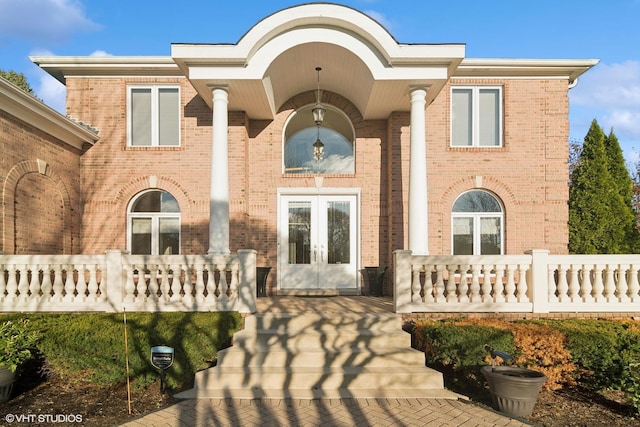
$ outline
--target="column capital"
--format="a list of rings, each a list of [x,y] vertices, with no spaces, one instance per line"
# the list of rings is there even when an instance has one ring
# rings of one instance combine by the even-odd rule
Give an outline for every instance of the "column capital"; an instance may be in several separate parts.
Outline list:
[[[428,91],[428,87],[424,86],[412,86],[409,88],[409,92],[412,98],[417,97],[425,97]]]

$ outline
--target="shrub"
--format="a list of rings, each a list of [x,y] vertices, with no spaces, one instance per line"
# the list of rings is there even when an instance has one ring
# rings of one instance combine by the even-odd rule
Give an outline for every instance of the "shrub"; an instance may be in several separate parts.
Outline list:
[[[139,387],[145,387],[158,379],[158,373],[150,362],[150,348],[157,345],[165,345],[175,348],[175,363],[166,373],[166,384],[172,388],[191,385],[196,371],[209,367],[214,363],[217,351],[230,345],[231,335],[241,327],[243,321],[238,313],[127,313],[127,319],[129,372],[132,383]],[[41,331],[42,338],[39,348],[47,364],[63,377],[71,374],[84,373],[86,378],[98,384],[126,382],[124,329],[123,314],[97,313],[76,314],[29,314],[29,329]]]

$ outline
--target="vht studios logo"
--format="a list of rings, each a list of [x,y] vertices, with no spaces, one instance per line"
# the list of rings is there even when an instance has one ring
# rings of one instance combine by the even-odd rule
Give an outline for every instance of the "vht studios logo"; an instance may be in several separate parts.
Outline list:
[[[8,423],[81,423],[83,419],[82,415],[76,414],[6,414],[4,420]]]

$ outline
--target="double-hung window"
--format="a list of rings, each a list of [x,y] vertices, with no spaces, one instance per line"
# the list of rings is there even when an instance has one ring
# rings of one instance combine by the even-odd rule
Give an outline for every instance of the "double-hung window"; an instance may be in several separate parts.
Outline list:
[[[476,86],[454,86],[451,90],[451,147],[502,147],[502,87]]]
[[[173,146],[180,146],[180,98],[178,86],[154,85],[136,86],[128,86],[128,145],[132,147]]]

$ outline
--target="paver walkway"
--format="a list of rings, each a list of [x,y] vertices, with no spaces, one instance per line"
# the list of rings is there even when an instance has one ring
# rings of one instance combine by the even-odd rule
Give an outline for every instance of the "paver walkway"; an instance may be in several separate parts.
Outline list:
[[[235,399],[191,399],[177,404],[122,425],[132,427],[169,427],[240,426],[244,427],[259,426],[322,427],[345,426],[354,427],[367,426],[441,426],[445,427],[480,426],[506,426],[513,427],[530,425],[465,401],[442,399],[340,399],[294,400],[272,399],[251,400]]]
[[[522,420],[516,420],[468,401],[448,399],[363,399],[257,399],[212,399],[205,398],[187,400],[121,425],[131,427],[156,427],[261,426],[315,427],[354,426],[441,426],[445,427],[498,426],[530,426]],[[323,298],[286,297],[258,298],[257,309],[259,313],[283,313],[318,312],[339,314],[344,312],[375,313],[393,312],[393,304],[391,298],[369,297],[333,297]]]

